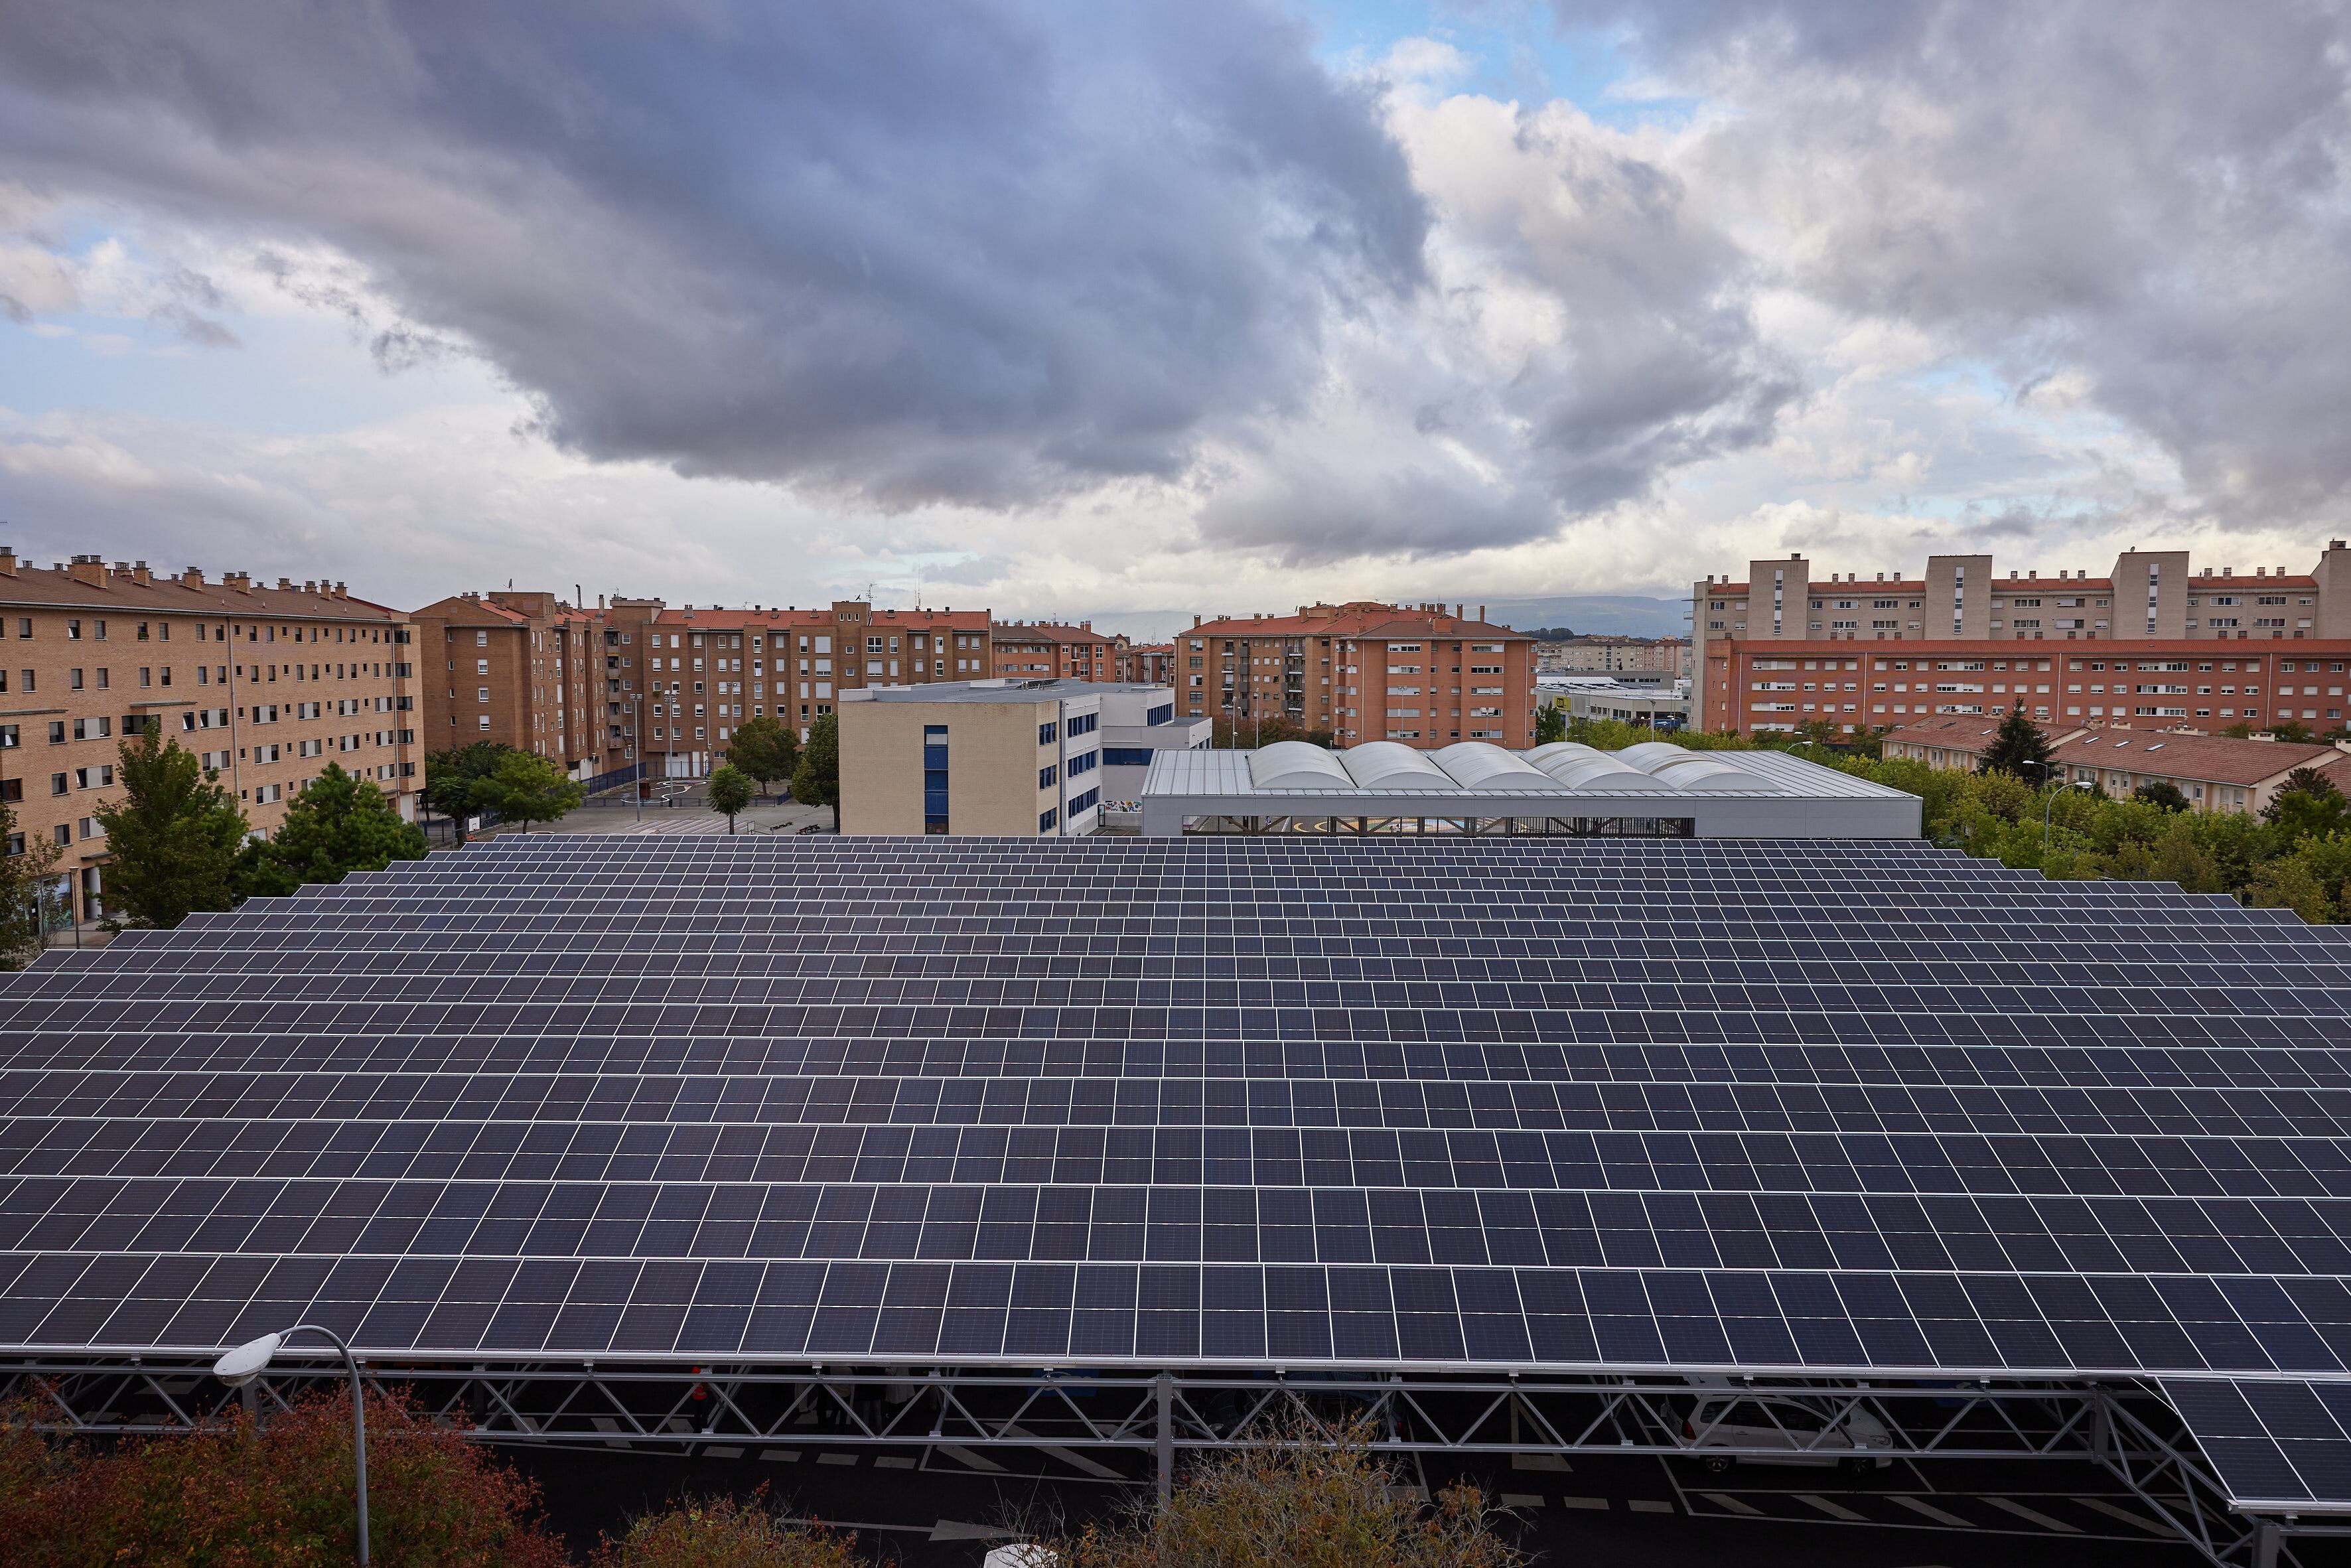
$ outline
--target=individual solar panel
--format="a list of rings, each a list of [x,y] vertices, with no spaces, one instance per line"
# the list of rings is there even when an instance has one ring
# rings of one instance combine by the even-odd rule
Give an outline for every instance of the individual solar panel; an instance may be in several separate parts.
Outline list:
[[[649,841],[512,836],[68,956],[0,983],[0,1347],[201,1352],[306,1315],[382,1354],[1232,1364],[2160,1377],[2253,1485],[2340,1497],[2309,1402],[2331,1410],[2351,1354],[2351,946],[2343,932],[2152,883],[2057,883],[1916,844],[1402,841]]]

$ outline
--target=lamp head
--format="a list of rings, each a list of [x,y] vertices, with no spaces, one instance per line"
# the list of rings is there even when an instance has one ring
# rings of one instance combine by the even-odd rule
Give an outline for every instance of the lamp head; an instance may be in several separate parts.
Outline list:
[[[214,1370],[215,1375],[229,1387],[240,1387],[249,1383],[266,1368],[283,1340],[282,1333],[271,1333],[228,1351],[216,1361]]]
[[[2075,780],[2070,787],[2081,789],[2089,789],[2094,788],[2094,784],[2087,780]]]

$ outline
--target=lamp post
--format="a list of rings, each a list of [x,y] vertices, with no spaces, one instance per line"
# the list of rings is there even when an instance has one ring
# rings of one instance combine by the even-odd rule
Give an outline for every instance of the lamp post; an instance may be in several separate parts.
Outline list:
[[[2048,851],[2051,829],[2051,822],[2054,800],[2065,791],[2062,788],[2049,792],[2047,802],[2044,808],[2044,858]],[[2090,781],[2076,780],[2064,788],[2088,789],[2094,787]]]
[[[298,1324],[288,1329],[267,1334],[225,1353],[215,1363],[214,1374],[229,1387],[244,1387],[266,1369],[277,1351],[293,1335],[308,1332],[318,1334],[331,1342],[345,1357],[352,1385],[355,1446],[357,1522],[356,1533],[357,1564],[366,1568],[370,1561],[366,1459],[362,1385],[357,1360],[348,1343],[330,1330],[312,1324]]]

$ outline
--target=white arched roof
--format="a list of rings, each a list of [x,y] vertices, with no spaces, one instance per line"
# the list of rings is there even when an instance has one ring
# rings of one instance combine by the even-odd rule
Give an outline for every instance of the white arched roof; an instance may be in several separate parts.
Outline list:
[[[1692,758],[1697,755],[1685,747],[1664,741],[1649,741],[1635,744],[1613,755],[1627,765],[1648,772],[1663,762]]]
[[[1500,781],[1518,785],[1548,783],[1548,776],[1523,759],[1489,742],[1460,742],[1435,752],[1433,760],[1457,782],[1468,789]]]
[[[1667,782],[1677,790],[1701,792],[1756,791],[1779,793],[1779,787],[1760,775],[1709,758],[1687,754],[1683,758],[1660,760],[1649,770],[1652,777]]]
[[[1527,761],[1540,768],[1548,758],[1559,756],[1603,756],[1606,754],[1594,747],[1583,743],[1568,741],[1557,741],[1540,746],[1523,754]]]
[[[1654,793],[1671,793],[1671,785],[1637,769],[1625,766],[1604,753],[1594,752],[1584,757],[1561,756],[1548,759],[1541,770],[1556,781],[1573,789]]]
[[[1258,789],[1305,789],[1350,788],[1353,780],[1332,752],[1305,741],[1280,741],[1249,753],[1249,763],[1251,783]]]
[[[1454,780],[1426,754],[1397,742],[1375,741],[1354,747],[1338,754],[1338,759],[1358,788],[1451,788]]]

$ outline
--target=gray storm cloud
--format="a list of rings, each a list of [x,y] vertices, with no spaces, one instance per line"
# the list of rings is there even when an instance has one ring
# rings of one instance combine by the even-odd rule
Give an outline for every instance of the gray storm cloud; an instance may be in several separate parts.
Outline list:
[[[253,236],[311,235],[351,254],[418,329],[378,345],[392,367],[447,333],[471,344],[538,402],[546,434],[590,456],[659,458],[686,473],[830,484],[890,506],[943,499],[1010,504],[1105,476],[1180,473],[1204,422],[1283,408],[1320,373],[1317,337],[1327,311],[1420,284],[1426,214],[1371,94],[1321,69],[1301,27],[1251,0],[1205,0],[1181,7],[871,0],[853,5],[541,4],[324,7],[290,0],[223,0],[218,5],[0,5],[0,141],[13,176],[75,194],[118,198]]]
[[[2227,521],[2249,525],[2346,513],[2351,448],[2341,434],[2351,387],[2351,193],[2343,158],[2351,142],[2351,16],[2328,0],[2223,6],[2187,0],[1553,0],[1563,25],[1614,29],[1667,81],[1730,111],[1693,160],[1718,190],[1750,191],[1787,231],[1789,280],[1854,315],[1915,321],[2023,385],[2058,366],[2079,369],[2098,404],[2161,442],[2177,458],[2194,501]]]

